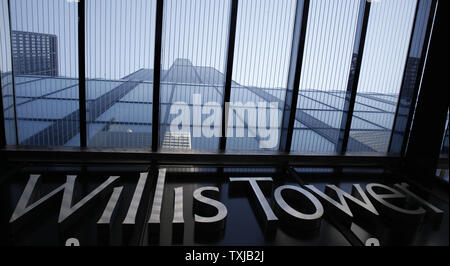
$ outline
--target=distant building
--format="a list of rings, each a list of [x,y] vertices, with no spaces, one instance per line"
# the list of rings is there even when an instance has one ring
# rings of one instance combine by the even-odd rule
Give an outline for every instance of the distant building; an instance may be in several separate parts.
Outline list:
[[[29,75],[52,76],[58,76],[57,36],[53,35],[32,32],[14,31],[12,33],[12,49],[14,65],[14,71],[15,75]]]
[[[162,145],[163,148],[178,149],[190,149],[192,148],[190,132],[165,132],[165,133]]]
[[[412,99],[414,92],[415,85],[419,71],[420,58],[413,57],[409,57],[407,61],[405,72],[403,88],[404,92],[405,90],[404,96],[408,98],[408,99]]]

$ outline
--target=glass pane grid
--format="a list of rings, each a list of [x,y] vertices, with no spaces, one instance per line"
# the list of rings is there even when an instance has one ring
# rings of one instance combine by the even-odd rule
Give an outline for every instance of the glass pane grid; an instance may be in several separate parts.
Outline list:
[[[292,74],[293,41],[297,0],[239,0],[232,74],[230,104],[224,107],[223,101],[231,8],[231,0],[165,0],[164,0],[159,118],[159,147],[170,149],[218,150],[222,128],[222,112],[227,112],[227,150],[278,150],[288,83]],[[0,0],[0,38],[1,80],[7,144],[42,146],[80,146],[79,120],[78,27],[76,2],[63,0],[11,0],[11,33],[7,1]],[[86,0],[85,16],[86,84],[86,110],[88,147],[150,148],[152,140],[153,88],[156,15],[156,0]],[[399,101],[399,91],[414,88],[427,25],[430,1],[402,0],[385,0],[372,2],[348,146],[350,152],[387,152]],[[310,1],[305,44],[291,150],[295,152],[336,152],[345,112],[349,81],[358,55],[354,50],[358,30],[361,0],[336,1],[335,0]],[[448,153],[448,128],[442,149]],[[420,6],[415,20],[415,13],[418,2]],[[16,144],[16,125],[18,140]]]

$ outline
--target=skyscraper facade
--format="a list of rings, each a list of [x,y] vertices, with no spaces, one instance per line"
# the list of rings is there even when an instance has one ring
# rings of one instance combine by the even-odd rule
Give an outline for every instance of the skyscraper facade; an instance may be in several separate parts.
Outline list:
[[[17,75],[29,75],[52,76],[58,76],[57,41],[56,35],[45,34],[41,33],[18,31],[12,31],[12,47],[14,66],[14,70]]]

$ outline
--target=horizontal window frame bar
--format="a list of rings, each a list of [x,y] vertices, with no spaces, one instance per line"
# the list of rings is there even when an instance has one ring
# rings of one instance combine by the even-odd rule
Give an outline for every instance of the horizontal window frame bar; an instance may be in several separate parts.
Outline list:
[[[10,162],[31,162],[101,164],[116,164],[119,162],[122,164],[143,164],[153,162],[160,164],[179,165],[203,165],[234,166],[276,166],[341,167],[399,167],[403,164],[400,156],[394,154],[380,153],[349,153],[342,155],[336,152],[332,153],[289,153],[277,151],[236,151],[230,150],[222,151],[178,150],[163,148],[157,151],[152,152],[146,149],[112,148],[89,147],[85,148],[75,147],[56,147],[6,146],[0,150]]]

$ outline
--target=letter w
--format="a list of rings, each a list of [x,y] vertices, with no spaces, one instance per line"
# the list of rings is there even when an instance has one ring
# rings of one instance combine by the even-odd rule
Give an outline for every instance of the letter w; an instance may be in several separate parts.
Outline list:
[[[327,201],[333,206],[341,211],[353,219],[353,214],[351,211],[347,201],[346,202],[345,198],[356,204],[352,205],[356,208],[357,206],[361,210],[365,210],[375,215],[379,215],[377,211],[370,201],[367,196],[362,189],[359,184],[354,184],[352,188],[356,189],[355,192],[358,192],[359,196],[362,200],[356,198],[337,187],[333,185],[327,185],[326,187],[325,194],[318,189],[312,185],[307,185],[306,187]],[[338,201],[335,200],[329,196],[333,194],[337,197]]]
[[[58,223],[62,223],[75,212],[81,208],[88,202],[94,198],[99,196],[103,193],[108,191],[112,187],[114,182],[120,177],[118,176],[111,176],[102,184],[73,206],[72,205],[72,201],[75,182],[77,175],[68,175],[67,178],[66,183],[60,186],[40,199],[31,204],[29,204],[30,199],[34,193],[34,189],[41,175],[30,175],[29,180],[12,216],[11,215],[10,223],[20,222],[18,220],[30,211],[36,212],[37,207],[57,194],[64,191],[61,207],[59,215]]]

